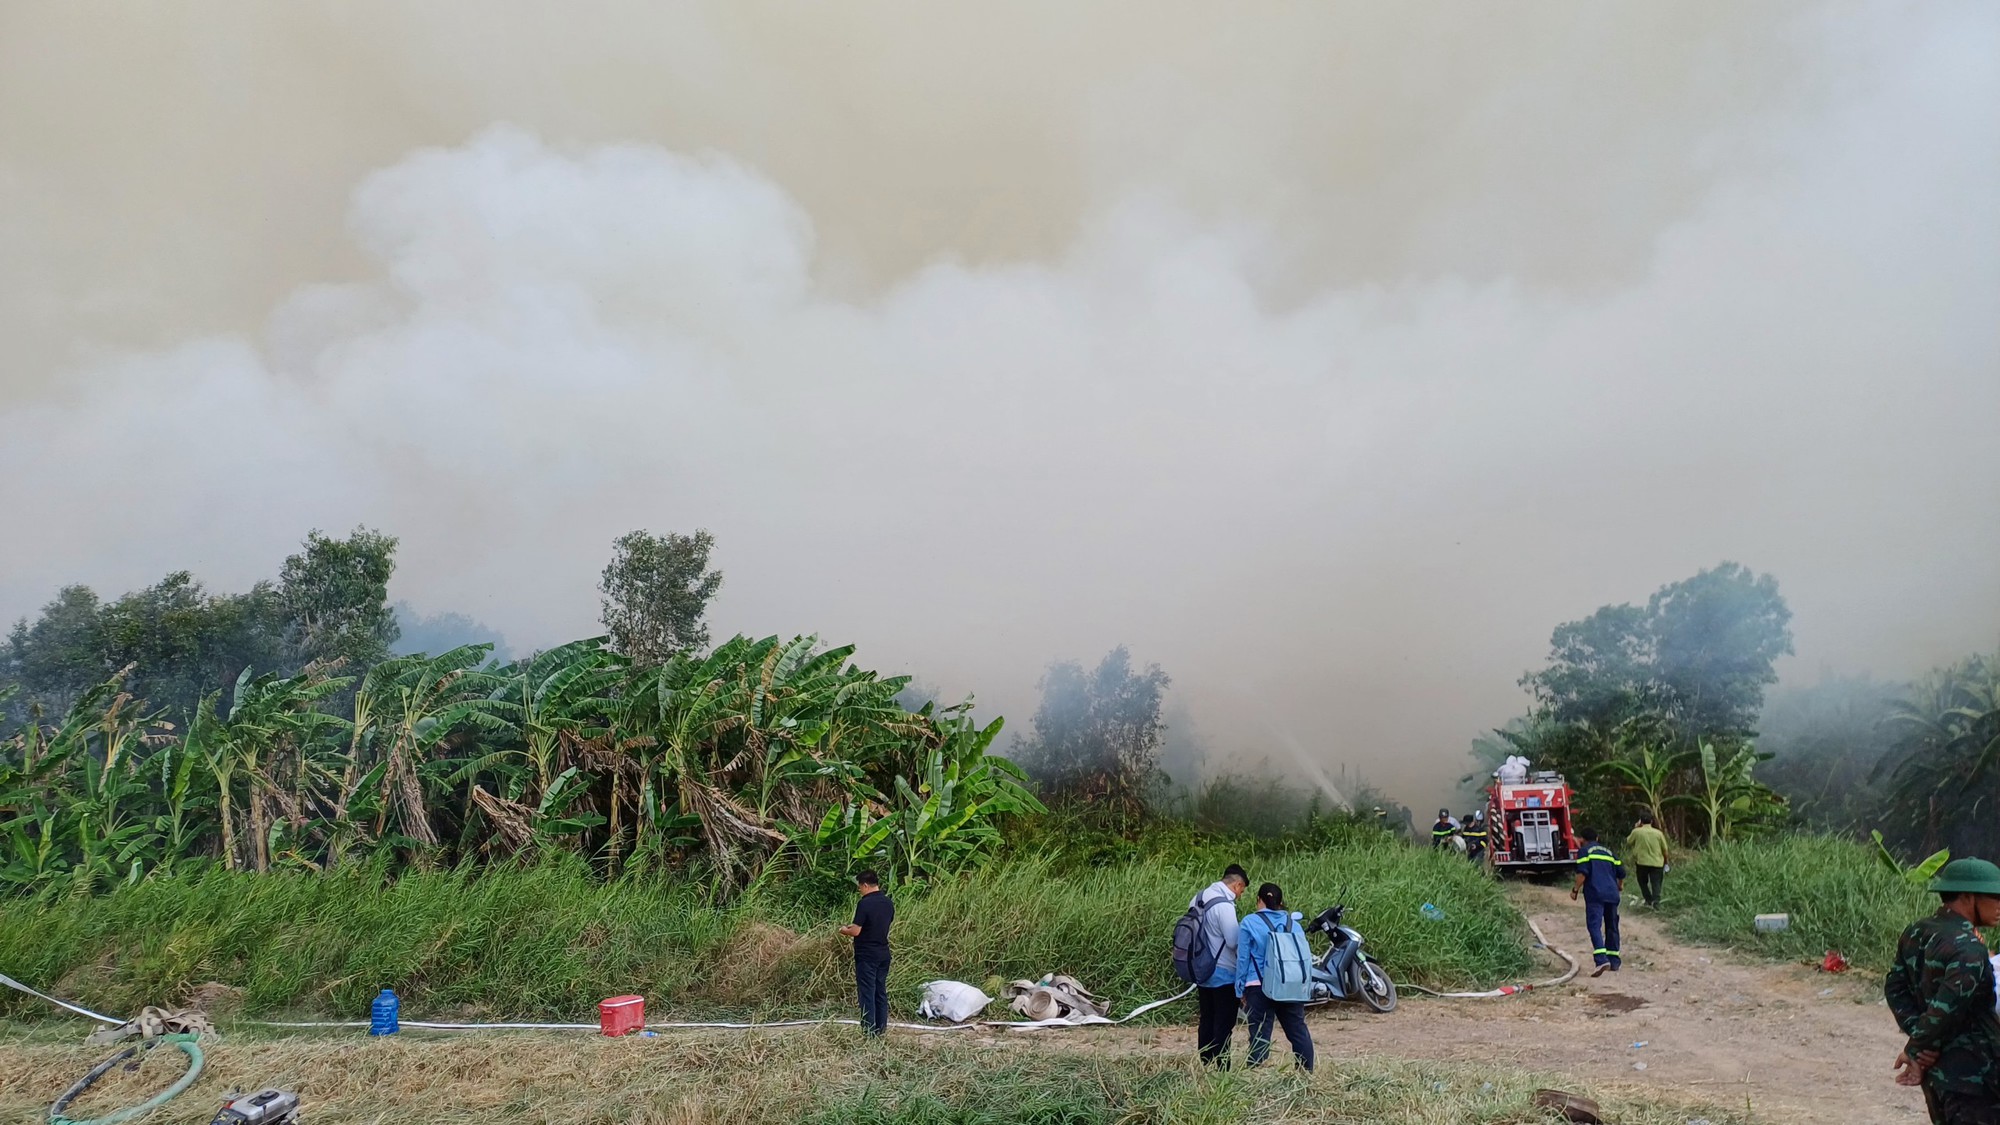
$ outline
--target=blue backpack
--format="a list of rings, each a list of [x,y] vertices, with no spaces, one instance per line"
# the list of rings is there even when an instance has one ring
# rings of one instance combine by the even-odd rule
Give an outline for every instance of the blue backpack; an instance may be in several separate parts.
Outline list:
[[[1260,987],[1266,999],[1279,1002],[1302,1002],[1312,999],[1311,952],[1305,933],[1287,913],[1282,929],[1271,929]],[[1261,913],[1257,917],[1270,929],[1269,918]]]

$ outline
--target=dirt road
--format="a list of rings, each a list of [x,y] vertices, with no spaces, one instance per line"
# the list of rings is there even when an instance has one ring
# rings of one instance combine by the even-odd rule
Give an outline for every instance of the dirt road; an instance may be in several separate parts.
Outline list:
[[[1624,969],[1592,980],[1586,951],[1584,973],[1571,985],[1502,1000],[1448,1001],[1411,997],[1393,1015],[1375,1016],[1348,1004],[1320,1011],[1311,1020],[1321,1057],[1336,1053],[1477,1062],[1509,1062],[1539,1071],[1564,1073],[1601,1085],[1665,1088],[1741,1109],[1747,1102],[1759,1119],[1776,1122],[1851,1122],[1887,1125],[1927,1121],[1919,1092],[1892,1084],[1889,1064],[1902,1045],[1873,972],[1830,975],[1807,967],[1748,962],[1721,951],[1677,943],[1644,907],[1628,908],[1623,926]],[[1556,889],[1523,885],[1515,892],[1522,910],[1535,918],[1552,944],[1573,951],[1590,948],[1580,908]],[[1159,1031],[1153,1049],[1192,1051],[1191,1030]]]

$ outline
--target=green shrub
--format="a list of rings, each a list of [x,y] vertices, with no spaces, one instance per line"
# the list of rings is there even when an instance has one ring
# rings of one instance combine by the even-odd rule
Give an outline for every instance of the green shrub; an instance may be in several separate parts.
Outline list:
[[[1747,950],[1778,960],[1817,961],[1829,950],[1839,950],[1857,966],[1886,970],[1900,932],[1912,921],[1937,909],[1937,898],[1885,867],[1868,845],[1833,836],[1795,835],[1718,844],[1677,863],[1667,879],[1664,901],[1674,931],[1689,939]],[[1757,934],[1752,919],[1760,913],[1788,913],[1789,929],[1782,933]]]
[[[210,980],[239,988],[247,1012],[360,1017],[378,988],[395,988],[411,1017],[472,1015],[574,1021],[588,1019],[599,998],[629,992],[646,994],[656,1016],[841,1010],[852,996],[845,941],[833,932],[847,914],[772,895],[751,895],[724,909],[711,904],[691,884],[653,877],[598,883],[578,860],[527,870],[407,873],[393,880],[360,869],[331,875],[227,873],[148,880],[103,896],[0,901],[0,964],[22,979],[108,1012],[176,1001]],[[1065,872],[1046,858],[1028,857],[900,895],[891,999],[900,1014],[912,1010],[920,983],[943,977],[972,981],[1069,972],[1123,1009],[1177,989],[1166,959],[1172,922],[1225,862],[1148,861]],[[1521,923],[1497,886],[1463,861],[1379,839],[1369,844],[1244,860],[1255,881],[1275,880],[1308,918],[1348,887],[1350,919],[1397,978],[1436,987],[1488,983],[1517,975],[1528,963]],[[1426,900],[1446,910],[1445,920],[1431,923],[1418,913]],[[11,995],[5,1010],[30,1011]]]
[[[1207,828],[1181,816],[1155,816],[1133,827],[1109,823],[1092,808],[1060,803],[1044,815],[1010,818],[1005,827],[1009,858],[1048,858],[1060,872],[1138,863],[1223,867],[1232,862],[1248,863],[1252,858],[1280,857],[1295,852],[1404,843],[1406,837],[1374,815],[1320,810],[1307,803],[1299,818],[1257,832],[1238,827]]]

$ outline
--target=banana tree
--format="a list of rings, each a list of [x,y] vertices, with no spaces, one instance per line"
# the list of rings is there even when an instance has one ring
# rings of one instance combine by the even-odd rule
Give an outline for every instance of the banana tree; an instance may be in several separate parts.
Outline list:
[[[997,718],[981,728],[971,720],[969,702],[947,710],[935,726],[936,738],[923,757],[923,767],[915,782],[898,773],[876,816],[869,801],[854,799],[829,809],[811,835],[810,847],[826,873],[845,875],[859,865],[884,867],[895,878],[924,879],[953,874],[992,856],[1001,841],[997,819],[1005,814],[1045,812],[1045,808],[1027,788],[1025,775],[1012,761],[988,753],[1004,722]],[[827,871],[825,860],[838,856],[842,871]],[[932,721],[929,705],[915,717]]]
[[[724,885],[735,886],[788,838],[754,807],[740,799],[734,785],[754,755],[742,739],[729,740],[749,723],[749,669],[762,661],[763,644],[738,637],[726,643],[704,659],[678,655],[648,675],[650,686],[652,746],[645,748],[645,777],[655,782],[661,795],[672,793],[679,813],[697,818],[708,855]]]
[[[189,730],[184,741],[183,753],[206,764],[216,791],[216,806],[222,858],[226,870],[238,870],[240,865],[235,829],[234,790],[239,757],[239,746],[221,732],[221,721],[215,714],[219,693],[202,698],[190,718]]]
[[[2000,657],[1975,657],[1932,672],[1917,681],[1904,698],[1895,702],[1887,722],[1896,730],[1896,752],[1883,765],[1891,772],[1888,817],[1921,838],[1926,849],[1940,847],[1946,824],[1972,822],[1987,814],[1982,805],[1991,797],[1992,787],[1983,783],[2000,751]]]
[[[1671,749],[1672,732],[1660,721],[1629,720],[1621,724],[1614,738],[1614,747],[1619,756],[1608,759],[1595,768],[1613,779],[1652,814],[1655,825],[1669,824],[1665,811],[1673,804],[1673,792],[1688,770],[1699,758],[1699,751]]]
[[[363,675],[351,702],[350,718],[346,727],[347,745],[340,762],[341,771],[334,801],[324,826],[325,840],[323,863],[328,870],[343,864],[350,850],[368,840],[367,824],[376,821],[381,814],[380,783],[387,770],[387,761],[378,760],[374,751],[381,731],[384,696],[393,689],[392,675],[403,666],[394,661],[374,666]]]
[[[383,769],[379,782],[375,835],[379,841],[393,825],[400,839],[421,854],[438,846],[422,767],[458,734],[500,740],[516,737],[518,729],[509,717],[511,708],[495,695],[502,686],[499,676],[479,669],[492,645],[465,645],[434,657],[419,654],[390,660],[372,671],[381,674]],[[450,775],[431,772],[428,777],[445,782]]]
[[[1769,757],[1756,752],[1753,745],[1744,744],[1723,757],[1712,743],[1705,742],[1699,747],[1700,787],[1694,794],[1669,799],[1671,803],[1697,809],[1706,819],[1707,839],[1711,842],[1730,839],[1734,828],[1758,824],[1784,808],[1784,798],[1755,780],[1752,774],[1756,762]]]
[[[821,811],[861,793],[872,794],[867,765],[883,757],[883,747],[899,739],[915,743],[922,724],[892,702],[901,680],[883,680],[848,665],[851,647],[820,650],[816,637],[748,639],[736,636],[705,656],[680,654],[635,679],[621,726],[628,736],[625,745],[642,765],[636,783],[614,772],[610,806],[614,868],[622,841],[619,815],[631,795],[643,821],[636,846],[655,845],[678,825],[692,821],[722,882],[729,887],[757,874],[798,825],[814,823]]]
[[[57,887],[70,869],[69,851],[58,842],[66,838],[66,818],[73,805],[66,755],[50,755],[48,734],[38,722],[31,721],[4,743],[0,743],[0,832],[5,854],[0,856],[0,885],[21,893],[37,893]]]
[[[391,659],[368,670],[355,690],[320,666],[289,677],[245,671],[230,689],[198,699],[184,732],[172,732],[114,679],[86,694],[58,725],[28,724],[0,745],[0,886],[32,891],[74,884],[81,891],[215,855],[231,869],[330,868],[362,846],[392,847],[405,859],[428,861],[455,835],[459,857],[520,855],[560,848],[597,855],[613,873],[635,862],[706,863],[726,890],[758,877],[778,854],[790,863],[815,824],[847,833],[836,852],[924,877],[980,861],[998,841],[995,819],[1011,809],[1039,808],[1010,764],[988,755],[998,725],[972,725],[965,708],[912,713],[896,701],[907,681],[854,667],[851,647],[823,648],[815,638],[736,638],[705,654],[683,653],[640,673],[594,638],[551,650],[502,670],[483,667],[486,645]]]
[[[513,724],[518,737],[504,741],[486,740],[482,753],[464,761],[451,779],[486,793],[481,808],[506,809],[508,818],[527,817],[524,823],[506,825],[511,835],[533,834],[540,809],[553,800],[567,808],[587,796],[588,781],[572,760],[579,745],[605,739],[618,704],[615,697],[624,676],[623,659],[602,648],[603,638],[589,638],[536,654],[499,676],[499,686],[492,694],[495,715]],[[493,782],[489,791],[481,781]]]
[[[1871,830],[1870,835],[1875,846],[1878,861],[1890,870],[1895,872],[1915,886],[1923,887],[1952,858],[1950,849],[1940,849],[1916,864],[1906,867],[1890,850],[1880,830]]]
[[[206,765],[214,783],[224,865],[232,869],[270,870],[279,841],[290,839],[289,858],[317,867],[298,852],[307,825],[321,819],[316,813],[331,802],[327,792],[336,784],[334,740],[343,737],[350,723],[322,709],[323,702],[351,685],[351,678],[331,676],[317,664],[290,678],[244,668],[233,686],[226,711],[220,707],[219,693],[202,698],[193,712],[184,744],[172,753],[182,768],[197,760]],[[168,777],[169,817],[185,806],[184,778]]]
[[[780,645],[767,640],[747,697],[742,734],[748,745],[749,788],[754,789],[758,814],[808,824],[816,810],[832,799],[868,788],[868,770],[894,758],[898,747],[920,747],[930,729],[894,701],[907,678],[882,679],[848,664],[852,645],[819,651],[817,637],[805,636]]]
[[[67,843],[67,876],[72,892],[84,893],[118,879],[137,880],[157,852],[157,838],[148,815],[152,791],[138,767],[145,751],[165,739],[171,727],[145,712],[143,703],[122,689],[129,667],[80,697],[62,722],[48,737],[37,768],[58,784],[53,788],[44,830],[58,835],[58,848]]]
[[[188,728],[182,738],[166,743],[154,757],[152,764],[157,776],[157,787],[166,807],[155,818],[154,827],[163,840],[158,870],[169,871],[193,854],[201,834],[201,824],[194,814],[208,805],[193,788],[198,769],[206,760],[203,745],[216,721],[213,712],[215,697],[211,695],[199,700],[190,715]]]
[[[33,811],[12,816],[0,826],[0,840],[5,846],[4,854],[0,856],[0,884],[18,893],[36,893],[46,891],[58,885],[71,868],[65,852],[57,846],[61,833],[55,809],[40,808]]]
[[[603,815],[579,809],[580,802],[589,796],[590,783],[574,765],[557,776],[541,794],[539,801],[532,806],[508,797],[497,795],[476,784],[472,790],[472,802],[492,828],[481,849],[485,854],[530,856],[561,847],[589,830],[607,823]]]

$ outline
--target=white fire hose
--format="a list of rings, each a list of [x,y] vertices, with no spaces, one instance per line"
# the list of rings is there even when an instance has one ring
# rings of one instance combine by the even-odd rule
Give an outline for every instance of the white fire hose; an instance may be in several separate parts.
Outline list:
[[[895,1022],[888,1026],[927,1032],[959,1031],[979,1027],[1031,1030],[1121,1024],[1194,993],[1193,985],[1177,994],[1141,1005],[1117,1019],[1095,1015],[1028,1021],[976,1020],[947,1025]],[[1549,980],[1471,992],[1443,992],[1401,982],[1396,987],[1448,999],[1481,999],[1500,998],[1567,983],[1579,973],[1580,963],[1570,954],[1550,944],[1533,919],[1527,921],[1540,946],[1567,962],[1568,970]],[[644,1030],[679,1030],[702,1029],[756,1030],[828,1025],[859,1025],[859,1020],[848,1018],[823,1018],[754,1022],[648,1022]],[[532,1030],[598,1031],[599,1024],[519,1022],[464,1023],[400,1020],[402,1026],[435,1031]],[[51,996],[0,973],[1,984],[111,1027],[125,1022]],[[369,1021],[285,1021],[245,1020],[256,1026],[295,1029],[358,1028],[370,1026]]]
[[[1120,1024],[1192,994],[1192,986],[1175,995],[1141,1005],[1116,1020],[1101,1016],[1044,1019],[1039,1021],[969,1021],[948,1025],[938,1025],[895,1022],[888,1026],[918,1031],[941,1032],[987,1027],[1024,1030]],[[644,1030],[724,1029],[735,1030],[758,1030],[827,1025],[859,1025],[860,1020],[849,1018],[823,1018],[754,1022],[648,1022]],[[465,1023],[398,1020],[400,1026],[437,1031],[532,1030],[600,1031],[600,1024],[517,1022]],[[43,993],[1,973],[1,984],[111,1027],[127,1023]],[[367,1028],[371,1021],[286,1021],[244,1020],[254,1026],[295,1029]]]

